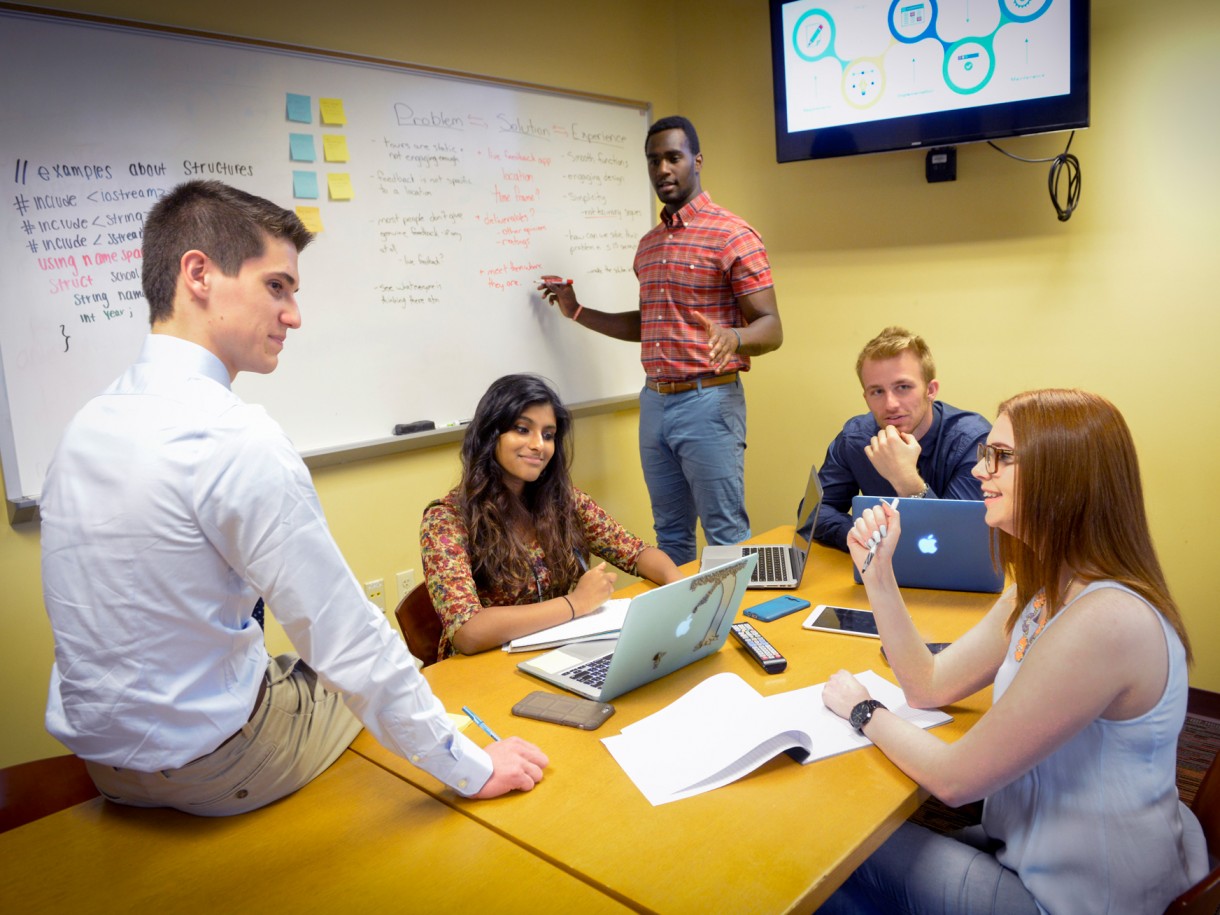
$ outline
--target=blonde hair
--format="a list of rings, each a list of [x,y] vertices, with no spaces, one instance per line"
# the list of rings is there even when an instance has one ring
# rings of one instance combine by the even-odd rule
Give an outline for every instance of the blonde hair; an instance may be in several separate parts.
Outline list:
[[[930,349],[921,337],[900,326],[891,326],[886,328],[866,344],[857,358],[856,367],[857,375],[863,385],[862,372],[866,360],[883,360],[896,357],[909,350],[919,359],[923,381],[927,384],[936,378],[935,364]]]

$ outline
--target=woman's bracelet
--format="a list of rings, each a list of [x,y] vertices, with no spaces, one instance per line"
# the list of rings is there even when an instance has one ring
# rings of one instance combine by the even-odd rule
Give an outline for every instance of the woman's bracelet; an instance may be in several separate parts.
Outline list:
[[[737,352],[740,352],[742,345],[742,341],[740,335],[736,329],[730,328],[734,334],[737,340]]]
[[[566,595],[561,595],[568,604],[570,608],[571,612],[570,621],[575,619],[575,611],[574,606],[570,600]]]
[[[583,311],[583,305],[578,304],[577,308],[573,314],[572,319],[575,322],[577,322],[580,316]]]

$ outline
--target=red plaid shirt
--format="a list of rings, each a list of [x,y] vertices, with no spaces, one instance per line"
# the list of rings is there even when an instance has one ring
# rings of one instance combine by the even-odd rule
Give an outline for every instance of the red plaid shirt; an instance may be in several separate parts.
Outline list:
[[[633,268],[640,282],[642,362],[649,379],[665,381],[679,381],[714,373],[708,358],[708,336],[691,312],[697,310],[714,322],[731,328],[746,324],[736,298],[773,286],[769,262],[761,238],[745,221],[713,203],[705,191],[672,216],[662,211],[662,222],[645,234],[638,246]],[[734,355],[721,373],[750,369],[749,357]]]

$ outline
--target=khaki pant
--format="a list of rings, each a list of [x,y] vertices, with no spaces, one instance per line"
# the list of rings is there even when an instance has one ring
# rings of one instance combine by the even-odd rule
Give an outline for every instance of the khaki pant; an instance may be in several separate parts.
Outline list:
[[[142,807],[169,807],[200,816],[224,816],[250,811],[282,798],[308,783],[333,763],[361,730],[361,725],[339,696],[318,684],[315,673],[293,653],[271,659],[267,672],[267,687],[261,703],[247,724],[216,750],[177,769],[148,773],[87,762],[87,769],[102,795],[113,802]]]

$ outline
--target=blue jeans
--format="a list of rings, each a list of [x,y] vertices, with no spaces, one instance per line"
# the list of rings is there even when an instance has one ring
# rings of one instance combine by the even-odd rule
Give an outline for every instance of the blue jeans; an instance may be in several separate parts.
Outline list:
[[[640,396],[639,444],[642,466],[651,501],[658,546],[678,565],[696,559],[695,522],[700,519],[708,544],[734,544],[751,536],[744,494],[744,453],[746,445],[746,404],[740,378],[737,382],[663,396],[645,387]]]
[[[870,913],[925,913],[941,915],[1038,915],[1040,909],[1015,872],[1004,867],[987,848],[981,827],[971,827],[951,837],[906,822],[877,849],[817,911],[817,915],[866,915]]]

